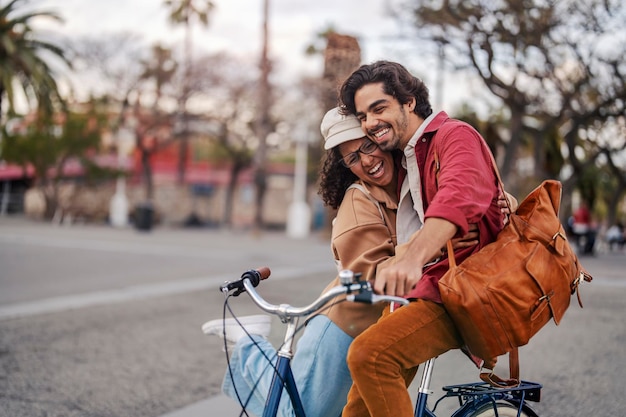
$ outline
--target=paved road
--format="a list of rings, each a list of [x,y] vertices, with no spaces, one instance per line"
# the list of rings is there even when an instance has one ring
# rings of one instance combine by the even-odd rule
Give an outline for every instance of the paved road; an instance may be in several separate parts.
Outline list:
[[[0,416],[135,416],[160,417],[239,416],[237,404],[218,395],[225,360],[218,339],[201,335],[200,325],[208,319],[222,316],[223,298],[216,288],[226,279],[239,276],[246,269],[262,265],[272,267],[272,278],[263,284],[264,295],[272,302],[308,303],[324,287],[333,271],[327,239],[317,235],[303,240],[290,240],[280,233],[265,233],[257,237],[244,232],[230,234],[216,230],[183,230],[158,228],[149,233],[95,226],[56,227],[40,223],[0,218]],[[583,263],[595,277],[594,283],[583,287],[584,310],[572,304],[560,326],[549,325],[521,350],[523,378],[544,383],[543,400],[536,407],[543,416],[624,416],[623,382],[626,378],[626,327],[623,322],[626,310],[626,254],[604,254],[594,258],[583,258]],[[476,371],[459,355],[452,351],[438,359],[433,386],[476,380]],[[257,312],[244,297],[232,304],[239,315]],[[274,322],[271,340],[280,339],[280,322]]]
[[[92,226],[56,227],[46,224],[0,219],[0,416],[158,416],[218,394],[224,367],[224,358],[219,340],[204,336],[199,329],[203,321],[222,316],[223,295],[216,290],[225,280],[239,277],[247,269],[265,265],[272,267],[272,278],[264,284],[269,298],[288,295],[295,302],[304,302],[307,294],[300,287],[316,292],[321,291],[333,271],[328,241],[318,236],[303,240],[289,240],[281,233],[264,233],[256,237],[246,232],[229,233],[207,229],[183,230],[158,228],[149,233]],[[257,311],[242,298],[233,306],[239,315]]]

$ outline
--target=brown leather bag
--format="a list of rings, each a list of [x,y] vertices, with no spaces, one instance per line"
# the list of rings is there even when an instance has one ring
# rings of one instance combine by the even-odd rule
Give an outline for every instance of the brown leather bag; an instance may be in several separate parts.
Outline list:
[[[578,290],[581,280],[591,281],[592,277],[583,268],[568,241],[558,216],[561,198],[561,182],[548,179],[528,195],[521,203],[495,241],[487,245],[457,266],[450,241],[448,242],[449,270],[439,281],[439,287],[444,305],[471,352],[485,361],[480,378],[494,386],[515,386],[519,384],[519,361],[517,348],[526,344],[551,319],[558,325],[569,305],[571,296],[577,293],[579,305],[583,307]],[[492,369],[498,356],[509,353],[510,379],[503,379],[494,374]],[[502,181],[498,178],[502,190]]]

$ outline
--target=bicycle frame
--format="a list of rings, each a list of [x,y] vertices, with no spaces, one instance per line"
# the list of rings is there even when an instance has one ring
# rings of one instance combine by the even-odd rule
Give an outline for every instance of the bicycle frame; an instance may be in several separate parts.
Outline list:
[[[305,417],[305,413],[294,379],[291,369],[290,364],[291,359],[281,356],[277,358],[276,370],[271,385],[269,393],[264,410],[263,417],[276,417],[282,394],[283,386],[289,395],[294,409],[296,417]]]
[[[417,417],[436,417],[427,407],[427,401],[428,397],[432,392],[430,389],[430,384],[434,367],[434,363],[435,359],[431,358],[425,363],[425,367],[419,387],[418,392],[416,403],[414,416]]]
[[[276,417],[284,387],[286,390],[292,403],[296,417],[306,417],[299,393],[294,378],[291,368],[291,360],[293,356],[293,348],[294,338],[297,328],[298,322],[297,318],[290,317],[286,319],[287,323],[287,329],[283,343],[277,354],[277,361],[274,375],[271,383],[262,417]]]

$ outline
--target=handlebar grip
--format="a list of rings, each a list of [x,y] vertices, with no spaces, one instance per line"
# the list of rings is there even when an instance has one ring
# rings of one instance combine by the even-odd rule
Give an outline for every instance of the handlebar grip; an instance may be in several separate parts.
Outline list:
[[[260,267],[257,269],[252,269],[244,272],[239,280],[233,282],[229,282],[225,284],[220,287],[220,291],[225,292],[225,293],[235,289],[238,291],[232,295],[238,295],[244,291],[243,280],[248,279],[254,287],[258,286],[261,280],[267,279],[271,273],[269,267]]]
[[[261,268],[249,270],[243,273],[240,280],[238,280],[242,282],[244,279],[248,278],[254,287],[258,286],[261,280],[267,279],[271,273],[269,267],[259,267]]]
[[[257,268],[257,271],[260,275],[260,279],[263,280],[267,279],[271,275],[271,271],[269,267],[264,267],[266,266]]]

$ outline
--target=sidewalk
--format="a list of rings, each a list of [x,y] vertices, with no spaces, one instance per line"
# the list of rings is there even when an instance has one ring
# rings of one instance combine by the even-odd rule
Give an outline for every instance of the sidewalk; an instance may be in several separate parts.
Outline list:
[[[231,399],[223,395],[220,395],[187,406],[181,409],[163,415],[160,417],[205,417],[207,416],[234,417],[239,415],[241,408]]]

